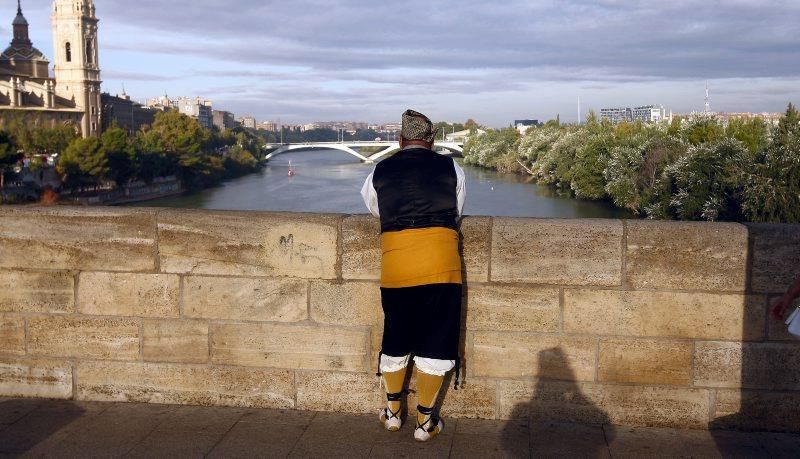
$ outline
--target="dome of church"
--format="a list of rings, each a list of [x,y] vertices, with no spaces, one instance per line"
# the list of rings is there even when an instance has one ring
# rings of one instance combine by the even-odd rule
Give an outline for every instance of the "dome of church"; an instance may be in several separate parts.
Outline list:
[[[12,44],[0,56],[0,60],[12,60],[10,59],[19,60],[47,60],[44,54],[36,48],[32,46],[16,46]]]
[[[29,25],[25,17],[20,12],[15,18],[12,24],[13,25],[25,25],[25,26]]]

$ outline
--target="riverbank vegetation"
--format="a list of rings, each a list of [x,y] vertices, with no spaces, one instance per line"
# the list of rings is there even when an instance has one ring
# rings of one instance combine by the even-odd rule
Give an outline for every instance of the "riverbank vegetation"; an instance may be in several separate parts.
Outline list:
[[[607,200],[639,216],[658,219],[800,223],[800,115],[791,103],[777,126],[770,125],[760,119],[738,120],[723,123],[712,117],[701,117],[691,120],[675,120],[670,124],[625,123],[614,125],[591,114],[583,125],[563,125],[555,120],[531,129],[522,137],[516,129],[489,130],[485,135],[471,137],[465,146],[465,163],[506,172],[519,172],[533,175],[539,183],[553,186],[580,199]]]
[[[262,158],[262,139],[252,132],[244,129],[220,131],[205,129],[194,119],[175,111],[157,112],[153,126],[130,136],[127,131],[117,127],[108,128],[99,138],[79,138],[71,125],[52,128],[9,123],[6,131],[0,131],[0,176],[4,177],[26,157],[28,168],[45,167],[49,155],[57,154],[56,168],[66,189],[76,192],[124,185],[137,180],[150,183],[157,177],[177,176],[187,189],[198,189],[214,185],[225,179],[236,177],[257,170]]]

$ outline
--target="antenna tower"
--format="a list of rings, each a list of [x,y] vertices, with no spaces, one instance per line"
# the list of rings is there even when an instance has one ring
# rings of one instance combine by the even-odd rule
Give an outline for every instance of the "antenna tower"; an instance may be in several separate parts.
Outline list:
[[[710,93],[709,90],[708,82],[706,82],[705,89],[705,98],[704,113],[708,115],[708,114],[712,113],[711,112]]]

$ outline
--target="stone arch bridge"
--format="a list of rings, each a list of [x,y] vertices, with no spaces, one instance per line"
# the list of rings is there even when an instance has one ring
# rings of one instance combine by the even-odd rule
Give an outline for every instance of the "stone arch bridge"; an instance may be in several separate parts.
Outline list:
[[[396,152],[400,150],[399,142],[394,141],[355,141],[351,142],[318,142],[296,143],[270,144],[264,145],[267,151],[272,150],[265,156],[265,160],[269,160],[281,154],[296,150],[317,149],[333,149],[342,151],[352,155],[364,162],[369,163],[376,161],[385,156]],[[463,144],[454,142],[437,142],[433,148],[439,151],[443,154],[455,156],[463,156]],[[381,147],[379,151],[372,153],[368,155],[362,154],[359,150],[366,147]]]

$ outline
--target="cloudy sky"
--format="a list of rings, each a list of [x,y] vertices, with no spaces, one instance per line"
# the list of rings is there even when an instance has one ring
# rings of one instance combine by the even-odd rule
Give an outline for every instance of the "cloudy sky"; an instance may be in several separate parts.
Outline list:
[[[105,92],[120,93],[123,84],[136,100],[161,95],[199,95],[213,100],[215,108],[291,123],[343,119],[394,123],[405,108],[413,107],[438,120],[463,121],[470,117],[490,126],[503,126],[518,118],[577,120],[579,97],[585,112],[607,106],[660,104],[679,113],[703,109],[705,80],[712,89],[712,109],[719,111],[782,111],[789,101],[800,103],[800,35],[796,31],[800,10],[799,0],[703,0],[639,1],[631,0],[429,1],[285,0],[281,1],[225,0],[95,0],[100,23],[100,59]],[[22,0],[35,45],[49,56],[53,55],[49,19],[50,0]],[[16,1],[2,0],[4,18],[0,33],[10,40]]]

